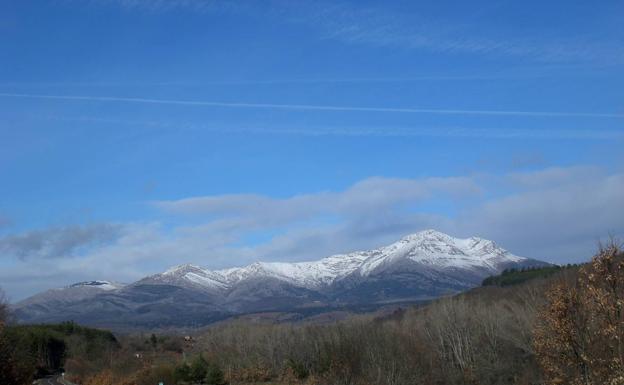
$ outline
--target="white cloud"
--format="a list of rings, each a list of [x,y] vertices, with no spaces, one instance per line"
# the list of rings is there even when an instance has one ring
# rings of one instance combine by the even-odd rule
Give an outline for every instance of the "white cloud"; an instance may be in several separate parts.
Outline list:
[[[201,226],[193,226],[194,235],[227,233],[230,241],[239,239],[239,234],[274,229],[273,237],[268,241],[255,245],[236,248],[236,255],[247,262],[252,258],[279,259],[287,260],[316,258],[333,253],[378,246],[420,229],[432,227],[460,236],[480,235],[497,241],[518,254],[558,262],[577,261],[589,258],[598,239],[612,234],[624,235],[624,218],[619,214],[624,207],[621,195],[624,190],[624,174],[612,174],[595,167],[556,167],[531,172],[494,176],[451,178],[435,178],[416,180],[373,178],[357,183],[345,191],[310,194],[281,199],[252,195],[233,195],[191,198],[157,203],[158,207],[175,214],[211,218],[210,222]],[[452,206],[452,210],[430,210],[429,205],[433,200]],[[230,247],[226,242],[220,245],[220,255],[230,254]],[[314,219],[332,215],[332,220],[326,223]]]
[[[0,255],[7,257],[16,257],[20,259],[39,258],[54,258],[73,257],[75,253],[81,249],[99,246],[108,242],[114,241],[119,235],[121,231],[121,226],[114,224],[91,224],[91,225],[56,227],[40,230],[29,231],[19,234],[0,237]]]
[[[576,183],[580,180],[585,181],[594,180],[598,177],[605,175],[604,171],[597,167],[587,166],[578,166],[574,167],[553,167],[529,173],[516,173],[509,175],[509,180],[514,184],[520,187],[534,188],[539,187],[558,186]]]
[[[525,191],[510,194],[502,198],[490,201],[481,206],[467,210],[459,222],[464,231],[470,229],[481,232],[498,241],[517,252],[561,262],[583,260],[590,256],[598,241],[612,234],[620,237],[624,236],[624,218],[621,214],[624,210],[624,174],[588,173],[586,169],[570,169],[566,176],[565,170],[559,169],[548,170],[526,175],[526,180],[535,179],[540,182]],[[555,174],[559,182],[543,180],[544,175]]]
[[[495,176],[406,179],[376,177],[363,180],[342,191],[329,191],[277,198],[253,194],[239,194],[197,197],[152,203],[163,213],[159,222],[136,222],[110,227],[47,229],[6,236],[0,243],[16,257],[9,264],[5,261],[0,276],[0,281],[14,297],[28,294],[43,287],[65,285],[77,280],[94,279],[133,280],[176,264],[191,262],[213,268],[243,265],[258,260],[310,260],[337,253],[370,248],[389,243],[409,233],[428,228],[435,228],[457,236],[482,236],[496,241],[516,254],[556,262],[578,262],[590,257],[598,240],[611,235],[624,236],[624,199],[624,174],[586,167],[548,168],[532,172]]]
[[[403,203],[419,201],[429,197],[434,193],[461,195],[478,193],[480,189],[471,178],[461,177],[410,179],[373,177],[358,182],[343,192],[323,192],[312,194],[299,195],[283,199],[277,199],[264,196],[250,194],[213,196],[188,198],[174,201],[165,201],[155,202],[156,206],[171,213],[199,214],[237,215],[258,217],[268,215],[273,218],[306,217],[320,213],[331,213],[360,212],[371,208],[376,209]]]

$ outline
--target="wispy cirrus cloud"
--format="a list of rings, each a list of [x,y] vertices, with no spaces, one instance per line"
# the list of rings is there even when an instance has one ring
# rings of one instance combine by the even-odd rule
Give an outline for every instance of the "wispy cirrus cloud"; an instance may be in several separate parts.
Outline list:
[[[357,5],[346,2],[315,2],[302,4],[285,1],[272,2],[274,11],[288,21],[293,23],[304,24],[319,31],[325,38],[338,40],[350,44],[361,44],[404,49],[418,49],[441,53],[515,57],[521,57],[542,62],[582,62],[621,63],[624,59],[624,43],[620,40],[605,41],[587,37],[568,38],[563,36],[555,40],[542,38],[530,37],[522,38],[475,34],[472,27],[483,23],[479,20],[462,19],[455,22],[440,19],[424,13],[399,13],[386,8]],[[475,14],[486,13],[475,10]]]
[[[226,12],[250,15],[290,24],[303,25],[317,32],[320,38],[340,41],[344,43],[414,50],[424,50],[445,54],[464,54],[526,58],[541,62],[592,62],[616,64],[624,62],[624,43],[616,39],[608,41],[582,36],[568,37],[564,35],[556,39],[505,37],[499,35],[477,34],[470,27],[482,23],[480,19],[455,21],[443,20],[422,12],[400,13],[384,7],[366,5],[344,1],[324,1],[296,2],[275,0],[263,3],[207,0],[97,0],[101,4],[114,4],[127,9],[163,12],[180,9],[203,13]],[[474,15],[487,14],[487,10],[474,10]],[[504,7],[490,7],[496,11]]]
[[[253,85],[303,84],[360,83],[403,83],[433,81],[465,81],[488,80],[523,79],[543,78],[547,75],[534,73],[514,73],[510,71],[498,71],[494,73],[481,74],[477,73],[460,75],[444,74],[435,75],[396,77],[349,77],[337,78],[325,77],[291,78],[245,79],[233,79],[205,80],[189,82],[185,81],[139,82],[105,81],[85,81],[43,82],[6,82],[0,83],[1,87],[40,88],[81,87],[99,88],[136,86],[145,87],[174,87],[178,86],[189,87]]]
[[[260,124],[246,125],[201,124],[182,121],[119,119],[82,116],[72,117],[47,116],[39,118],[85,124],[106,124],[118,126],[136,126],[151,127],[166,132],[170,130],[177,132],[212,132],[222,134],[233,134],[276,135],[314,137],[332,136],[339,137],[377,137],[420,138],[424,137],[457,138],[526,139],[549,140],[567,139],[594,140],[617,140],[624,139],[624,131],[619,129],[579,128],[533,128],[493,127],[413,126],[339,126],[324,125],[302,126],[280,125],[264,125]],[[511,159],[514,165],[529,165],[540,160],[533,156]]]
[[[298,104],[258,103],[210,101],[125,97],[107,96],[70,95],[30,94],[16,93],[0,93],[0,97],[77,101],[104,102],[131,103],[166,105],[178,105],[204,107],[213,107],[257,109],[295,110],[306,111],[360,112],[379,113],[429,114],[450,115],[499,116],[542,117],[558,118],[563,117],[620,119],[624,117],[623,113],[597,112],[544,111],[501,110],[466,109],[391,107],[320,105]]]

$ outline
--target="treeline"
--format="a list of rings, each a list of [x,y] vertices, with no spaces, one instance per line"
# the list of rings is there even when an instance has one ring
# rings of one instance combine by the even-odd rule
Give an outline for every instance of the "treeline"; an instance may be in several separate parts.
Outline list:
[[[441,300],[423,309],[412,309],[386,319],[362,317],[331,325],[251,325],[247,323],[237,323],[211,328],[199,340],[198,350],[222,367],[228,380],[234,383],[260,382],[270,380],[285,383],[302,382],[310,384],[462,384],[470,383],[491,384],[533,383],[540,379],[531,341],[531,327],[535,314],[531,309],[539,307],[542,300],[537,287],[526,287],[521,290],[509,291],[499,298],[488,298],[465,296]]]
[[[591,263],[576,268],[560,269],[546,279],[532,279],[515,285],[482,287],[460,295],[438,300],[424,307],[406,309],[385,317],[361,316],[330,324],[262,324],[234,321],[210,327],[187,340],[179,336],[126,336],[121,339],[122,347],[94,364],[74,359],[66,359],[66,368],[74,382],[84,385],[152,385],[162,381],[167,385],[281,384],[336,385],[423,385],[576,384],[581,385],[624,384],[624,257],[618,247],[613,245],[600,250]]]
[[[30,384],[34,378],[61,371],[67,359],[75,357],[86,360],[98,361],[107,354],[119,348],[119,344],[112,333],[80,326],[72,322],[65,322],[60,324],[42,325],[8,325],[3,320],[0,332],[0,384]]]
[[[360,316],[341,322],[323,325],[313,324],[258,324],[236,321],[208,328],[196,337],[192,343],[182,343],[182,350],[172,341],[183,341],[182,337],[136,336],[123,339],[125,353],[119,355],[107,366],[95,374],[83,373],[73,379],[82,385],[149,385],[162,381],[166,384],[250,384],[254,383],[327,385],[338,384],[373,384],[377,385],[416,384],[534,384],[542,380],[532,341],[532,328],[538,309],[544,302],[545,282],[518,287],[503,288],[439,300],[427,307],[408,309],[383,318]],[[68,374],[77,372],[68,364]]]
[[[455,297],[441,299],[425,307],[410,309],[385,318],[359,317],[330,325],[256,324],[233,322],[209,328],[201,335],[192,350],[223,371],[225,380],[232,384],[260,383],[337,385],[458,384],[624,384],[624,256],[615,244],[600,250],[590,263],[582,266],[550,270],[546,279],[525,279],[522,283],[501,287],[485,287]],[[545,275],[526,270],[505,274],[541,277]]]
[[[519,269],[513,268],[504,270],[501,274],[489,277],[483,280],[482,286],[506,286],[515,285],[539,278],[548,278],[561,271],[567,269],[578,269],[581,265],[573,264],[569,264],[565,265],[555,265],[543,267],[530,267]]]

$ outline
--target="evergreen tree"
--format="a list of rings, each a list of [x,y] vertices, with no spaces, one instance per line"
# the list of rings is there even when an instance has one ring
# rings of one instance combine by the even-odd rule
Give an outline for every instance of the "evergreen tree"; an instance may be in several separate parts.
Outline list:
[[[217,364],[211,363],[208,367],[206,376],[205,377],[205,384],[210,385],[224,385],[225,383],[224,376],[223,372]]]
[[[181,365],[176,367],[174,371],[174,378],[176,383],[183,383],[190,382],[191,380],[190,367],[185,363]]]
[[[196,383],[203,383],[208,373],[209,364],[200,354],[191,364],[189,373],[190,375],[190,380]]]

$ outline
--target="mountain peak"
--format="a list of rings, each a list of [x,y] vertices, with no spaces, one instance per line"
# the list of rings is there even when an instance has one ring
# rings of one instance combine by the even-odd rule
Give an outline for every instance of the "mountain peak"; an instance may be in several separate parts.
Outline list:
[[[163,275],[183,274],[191,273],[204,272],[204,269],[196,265],[192,264],[183,264],[172,267],[164,272]]]
[[[63,320],[68,317],[95,324],[129,322],[133,324],[146,323],[150,325],[201,323],[211,322],[224,316],[258,311],[291,310],[319,304],[342,307],[349,304],[371,304],[428,299],[463,290],[478,285],[486,277],[511,267],[544,266],[543,262],[515,256],[491,241],[476,237],[461,239],[430,229],[404,237],[395,243],[377,249],[336,255],[309,262],[257,262],[248,266],[217,270],[208,270],[192,264],[178,265],[162,273],[146,277],[127,286],[119,285],[106,281],[85,281],[61,290],[50,290],[20,302],[16,308],[22,320],[30,322],[47,322],[51,320]]]
[[[463,239],[453,237],[434,229],[427,229],[404,237],[392,244],[378,249],[331,256],[316,261],[288,263],[284,262],[256,262],[246,266],[212,271],[190,264],[178,265],[155,277],[158,281],[171,282],[179,280],[197,286],[227,290],[240,282],[252,279],[264,279],[271,278],[308,288],[317,288],[326,287],[341,279],[354,274],[363,277],[380,273],[386,270],[414,264],[431,269],[468,269],[472,271],[480,270],[490,274],[496,273],[503,264],[524,260],[497,246],[494,242],[476,237]]]
[[[460,238],[454,237],[442,232],[432,229],[427,229],[404,237],[399,242],[408,243],[417,242],[425,247],[437,244],[445,244],[460,248],[461,249],[486,249],[491,252],[497,249],[504,251],[505,250],[497,246],[495,242],[490,240],[475,236],[468,238]]]
[[[429,239],[442,240],[450,240],[454,238],[447,234],[434,229],[428,229],[421,231],[405,236],[400,241],[412,241]]]

